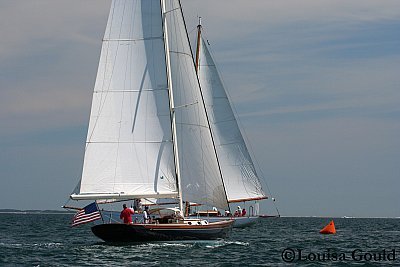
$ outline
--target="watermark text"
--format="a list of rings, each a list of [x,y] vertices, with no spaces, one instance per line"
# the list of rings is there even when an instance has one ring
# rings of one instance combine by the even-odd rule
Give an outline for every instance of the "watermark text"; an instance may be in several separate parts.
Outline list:
[[[369,251],[361,249],[355,249],[351,251],[341,252],[332,249],[328,249],[324,251],[316,252],[318,251],[309,251],[301,249],[295,248],[287,248],[282,251],[281,256],[282,260],[287,263],[303,261],[304,262],[342,262],[346,261],[361,262],[396,262],[398,252],[394,249],[385,249]]]

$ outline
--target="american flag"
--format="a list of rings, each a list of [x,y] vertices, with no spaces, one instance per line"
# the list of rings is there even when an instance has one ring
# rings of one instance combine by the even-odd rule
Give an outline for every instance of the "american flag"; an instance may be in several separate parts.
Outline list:
[[[85,207],[81,210],[77,212],[73,219],[71,227],[72,226],[76,226],[90,222],[100,219],[101,219],[101,216],[100,211],[99,211],[95,202],[93,202]]]

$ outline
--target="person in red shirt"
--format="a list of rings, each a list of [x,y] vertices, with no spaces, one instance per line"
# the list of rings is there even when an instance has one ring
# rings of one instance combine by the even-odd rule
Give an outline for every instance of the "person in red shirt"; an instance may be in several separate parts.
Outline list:
[[[131,215],[135,213],[134,212],[132,209],[128,208],[127,208],[126,204],[123,204],[123,210],[120,215],[120,219],[123,219],[123,222],[126,224],[133,224]]]

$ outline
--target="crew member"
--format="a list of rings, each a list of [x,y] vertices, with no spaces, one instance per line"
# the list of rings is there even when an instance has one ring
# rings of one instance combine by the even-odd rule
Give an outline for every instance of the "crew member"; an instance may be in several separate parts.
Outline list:
[[[120,219],[123,219],[123,222],[126,224],[133,224],[131,215],[135,213],[134,212],[131,208],[127,208],[126,204],[123,204],[123,209],[120,215]]]

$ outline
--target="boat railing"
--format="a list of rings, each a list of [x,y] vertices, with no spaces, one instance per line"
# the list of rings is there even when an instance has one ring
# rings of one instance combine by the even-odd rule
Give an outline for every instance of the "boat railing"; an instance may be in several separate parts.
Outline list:
[[[105,210],[101,210],[101,213],[104,223],[120,223],[121,221],[119,217],[120,212],[118,211]],[[132,217],[133,222],[136,223],[144,223],[144,219],[143,214],[134,214]]]
[[[100,210],[101,214],[104,223],[111,223],[120,222],[119,218],[120,217],[116,215],[117,212],[105,210]]]
[[[249,206],[249,212],[250,210],[249,214],[250,216],[254,216],[255,215],[254,211],[254,207],[252,206],[253,205]]]

